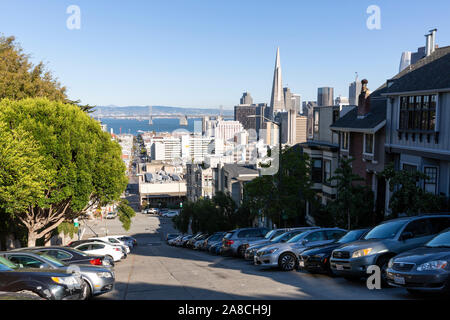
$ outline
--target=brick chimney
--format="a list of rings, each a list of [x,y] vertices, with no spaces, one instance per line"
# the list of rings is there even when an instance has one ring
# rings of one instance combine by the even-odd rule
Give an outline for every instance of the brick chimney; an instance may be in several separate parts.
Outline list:
[[[364,79],[361,82],[362,86],[361,87],[361,92],[359,96],[358,105],[358,118],[361,118],[366,116],[370,111],[370,91],[367,87],[368,80]]]

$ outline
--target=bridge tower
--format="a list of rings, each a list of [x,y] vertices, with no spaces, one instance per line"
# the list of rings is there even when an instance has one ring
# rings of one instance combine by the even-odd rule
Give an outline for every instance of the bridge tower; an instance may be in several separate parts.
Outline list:
[[[188,117],[186,116],[182,116],[179,118],[179,122],[181,126],[187,126],[188,124]]]
[[[149,106],[149,125],[152,125],[153,124],[152,117],[152,106]]]

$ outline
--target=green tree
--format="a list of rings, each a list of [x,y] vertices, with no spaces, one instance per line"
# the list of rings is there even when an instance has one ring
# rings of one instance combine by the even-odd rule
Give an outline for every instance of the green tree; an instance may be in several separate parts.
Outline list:
[[[328,208],[333,214],[335,217],[336,225],[341,226],[346,225],[349,231],[352,227],[359,227],[368,223],[375,213],[373,212],[374,206],[373,195],[372,191],[365,186],[360,185],[357,183],[364,180],[361,177],[353,172],[351,164],[355,159],[340,159],[339,167],[335,170],[335,174],[330,178],[330,182],[336,181],[337,196],[336,200],[329,203]]]
[[[33,65],[30,61],[29,55],[25,54],[19,44],[16,42],[14,37],[8,37],[0,36],[0,99],[7,98],[17,100],[30,97],[46,97],[51,100],[63,101],[67,99],[66,92],[66,88],[62,86],[52,75],[50,71],[47,71],[43,62]]]
[[[281,178],[282,182],[280,187],[278,174],[273,176],[265,175],[257,178],[246,184],[244,188],[244,208],[248,209],[252,216],[263,215],[269,218],[279,226],[286,225],[298,225],[305,224],[306,206],[306,202],[311,201],[314,197],[314,193],[311,188],[312,183],[310,177],[311,163],[307,154],[303,154],[302,149],[297,146],[283,149],[281,158],[282,166]]]
[[[28,231],[28,245],[33,246],[36,240],[50,232],[67,219],[73,219],[92,206],[110,203],[119,199],[127,184],[127,179],[119,145],[110,139],[109,135],[101,130],[100,125],[77,106],[47,99],[41,98],[16,101],[5,99],[0,102],[0,123],[3,136],[24,134],[29,145],[33,147],[30,154],[34,160],[24,154],[19,154],[15,163],[7,158],[0,159],[12,168],[1,183],[0,188],[5,190],[0,201],[6,211],[18,218]],[[25,164],[34,168],[21,173]],[[18,177],[22,177],[27,183],[18,182]],[[0,167],[4,168],[4,164],[0,162]],[[18,176],[13,174],[19,172]]]
[[[391,195],[389,206],[392,211],[392,215],[396,217],[400,214],[405,214],[409,216],[425,212],[436,212],[449,210],[448,203],[444,197],[432,194],[425,191],[420,187],[419,182],[427,179],[428,177],[423,173],[419,171],[395,170],[393,163],[390,163],[381,174],[389,183],[390,191],[394,193]]]
[[[129,206],[129,202],[125,199],[121,199],[119,202],[118,207],[118,213],[119,219],[122,223],[123,228],[127,231],[131,228],[132,218],[135,217],[135,211]]]

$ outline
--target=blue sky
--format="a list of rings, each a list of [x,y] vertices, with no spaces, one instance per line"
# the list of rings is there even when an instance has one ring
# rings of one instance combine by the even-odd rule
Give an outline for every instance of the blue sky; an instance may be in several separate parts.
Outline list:
[[[348,84],[354,80],[355,72],[369,80],[369,89],[374,90],[388,78],[397,73],[402,51],[413,51],[425,43],[425,33],[432,28],[438,28],[437,43],[441,46],[450,45],[450,4],[448,0],[423,1],[341,0],[320,1],[208,0],[132,0],[128,1],[110,0],[0,0],[0,32],[6,35],[14,35],[36,63],[42,59],[67,88],[70,98],[94,105],[162,105],[229,108],[238,103],[243,92],[248,90],[256,102],[269,102],[271,89],[276,48],[280,47],[283,83],[302,96],[302,100],[316,100],[318,86],[330,86],[335,88],[335,95],[348,96]],[[66,28],[67,7],[74,4],[81,8],[81,30],[70,30]],[[381,30],[370,30],[366,27],[367,9],[371,5],[378,5],[381,10]]]

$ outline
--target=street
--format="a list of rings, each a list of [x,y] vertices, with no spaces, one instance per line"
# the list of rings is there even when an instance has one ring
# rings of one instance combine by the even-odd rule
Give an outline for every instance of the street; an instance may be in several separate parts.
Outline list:
[[[392,288],[377,290],[371,290],[367,289],[364,282],[358,283],[349,282],[341,278],[334,278],[324,275],[314,275],[299,271],[287,272],[282,272],[275,269],[265,269],[255,266],[250,262],[235,258],[215,256],[205,252],[199,252],[188,249],[168,246],[163,239],[166,233],[174,232],[170,219],[137,213],[129,232],[124,232],[118,219],[107,221],[109,234],[127,234],[136,238],[139,244],[126,259],[116,264],[116,284],[113,291],[93,299],[119,299],[123,300],[150,299],[170,300],[175,299],[192,300],[215,299],[339,299],[347,300],[352,299],[411,299],[410,295],[404,289]],[[105,226],[100,223],[92,229],[100,231]]]

